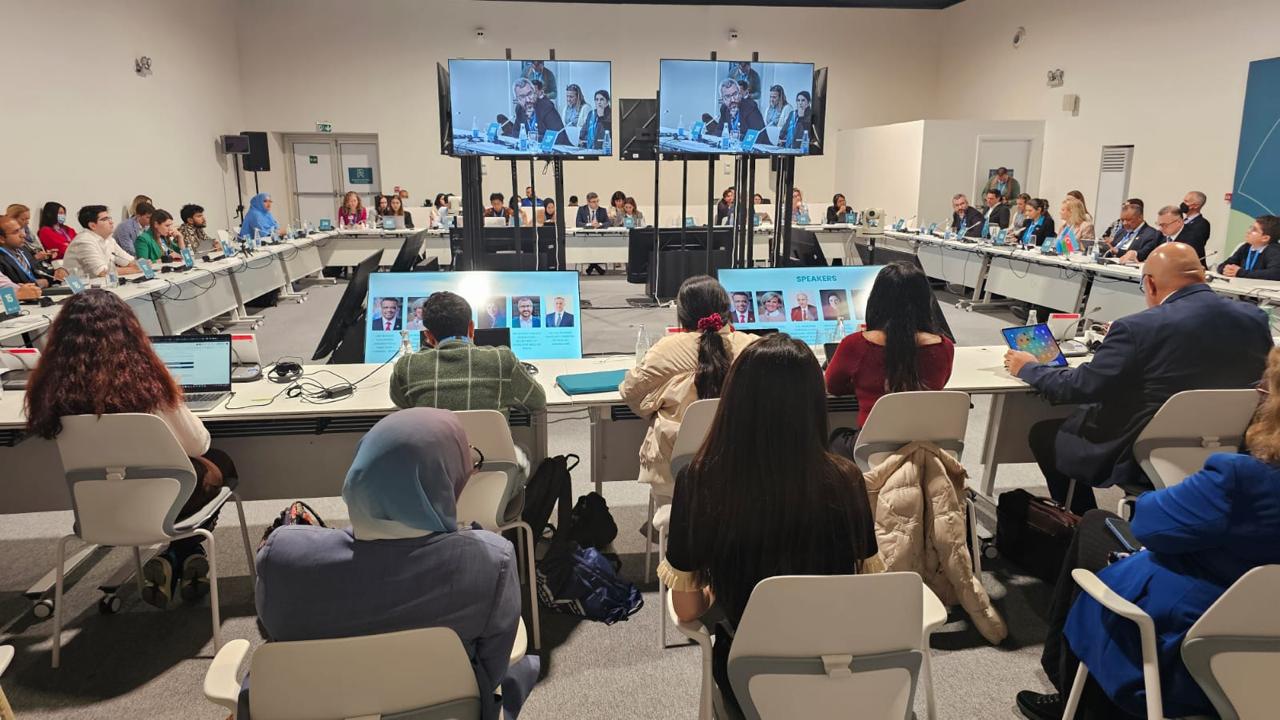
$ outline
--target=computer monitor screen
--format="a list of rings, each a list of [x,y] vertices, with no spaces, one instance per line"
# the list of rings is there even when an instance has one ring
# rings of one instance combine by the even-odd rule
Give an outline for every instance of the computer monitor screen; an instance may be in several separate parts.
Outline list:
[[[166,366],[178,384],[187,392],[211,391],[231,388],[231,335],[188,335],[184,336],[157,336],[150,339],[157,356]]]
[[[810,268],[721,269],[717,278],[731,296],[730,321],[737,328],[775,328],[811,345],[839,340],[836,333],[842,319],[845,333],[855,332],[864,321],[867,298],[881,266],[834,266]]]
[[[510,348],[523,360],[581,358],[581,316],[577,272],[493,272],[477,271],[440,273],[378,273],[370,277],[368,295],[369,319],[366,326],[365,363],[382,363],[395,355],[401,344],[401,330],[409,331],[407,336],[416,351],[420,346],[422,325],[421,308],[432,293],[447,290],[462,296],[472,307],[472,318],[478,331],[504,327],[510,329]]]
[[[814,65],[810,63],[790,63],[663,59],[660,64],[659,112],[660,116],[659,148],[663,153],[712,154],[806,155],[813,151],[815,117],[813,102]]]
[[[605,61],[481,60],[449,60],[452,154],[504,157],[559,156],[611,156],[613,139],[612,114],[611,63]]]

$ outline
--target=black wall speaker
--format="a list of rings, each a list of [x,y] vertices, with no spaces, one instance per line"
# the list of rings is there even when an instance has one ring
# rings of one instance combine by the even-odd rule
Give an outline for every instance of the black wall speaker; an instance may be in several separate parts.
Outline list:
[[[242,131],[241,135],[249,137],[249,152],[242,159],[244,172],[269,172],[271,168],[267,136],[267,132],[247,131]]]

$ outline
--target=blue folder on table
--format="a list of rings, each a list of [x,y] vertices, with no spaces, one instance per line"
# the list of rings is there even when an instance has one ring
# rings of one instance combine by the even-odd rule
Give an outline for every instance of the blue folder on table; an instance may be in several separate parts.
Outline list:
[[[615,370],[562,375],[557,376],[555,382],[567,395],[576,395],[616,391],[625,376],[626,370]]]

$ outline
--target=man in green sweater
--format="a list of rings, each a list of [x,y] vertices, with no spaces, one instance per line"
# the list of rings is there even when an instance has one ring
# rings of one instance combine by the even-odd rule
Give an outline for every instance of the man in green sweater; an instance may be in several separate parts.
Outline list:
[[[422,350],[400,358],[394,366],[390,386],[390,397],[399,408],[432,407],[457,411],[491,409],[506,412],[511,408],[538,412],[546,407],[545,391],[523,366],[509,347],[479,347],[474,344],[474,325],[471,306],[464,298],[452,292],[442,291],[431,295],[423,305],[424,346]]]

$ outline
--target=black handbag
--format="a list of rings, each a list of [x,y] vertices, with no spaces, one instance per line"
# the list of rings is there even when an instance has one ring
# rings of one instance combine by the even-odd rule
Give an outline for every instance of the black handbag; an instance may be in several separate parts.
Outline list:
[[[1000,494],[998,499],[996,545],[1000,554],[1032,575],[1051,584],[1057,581],[1080,518],[1062,505],[1050,499],[1037,497],[1022,488]]]

